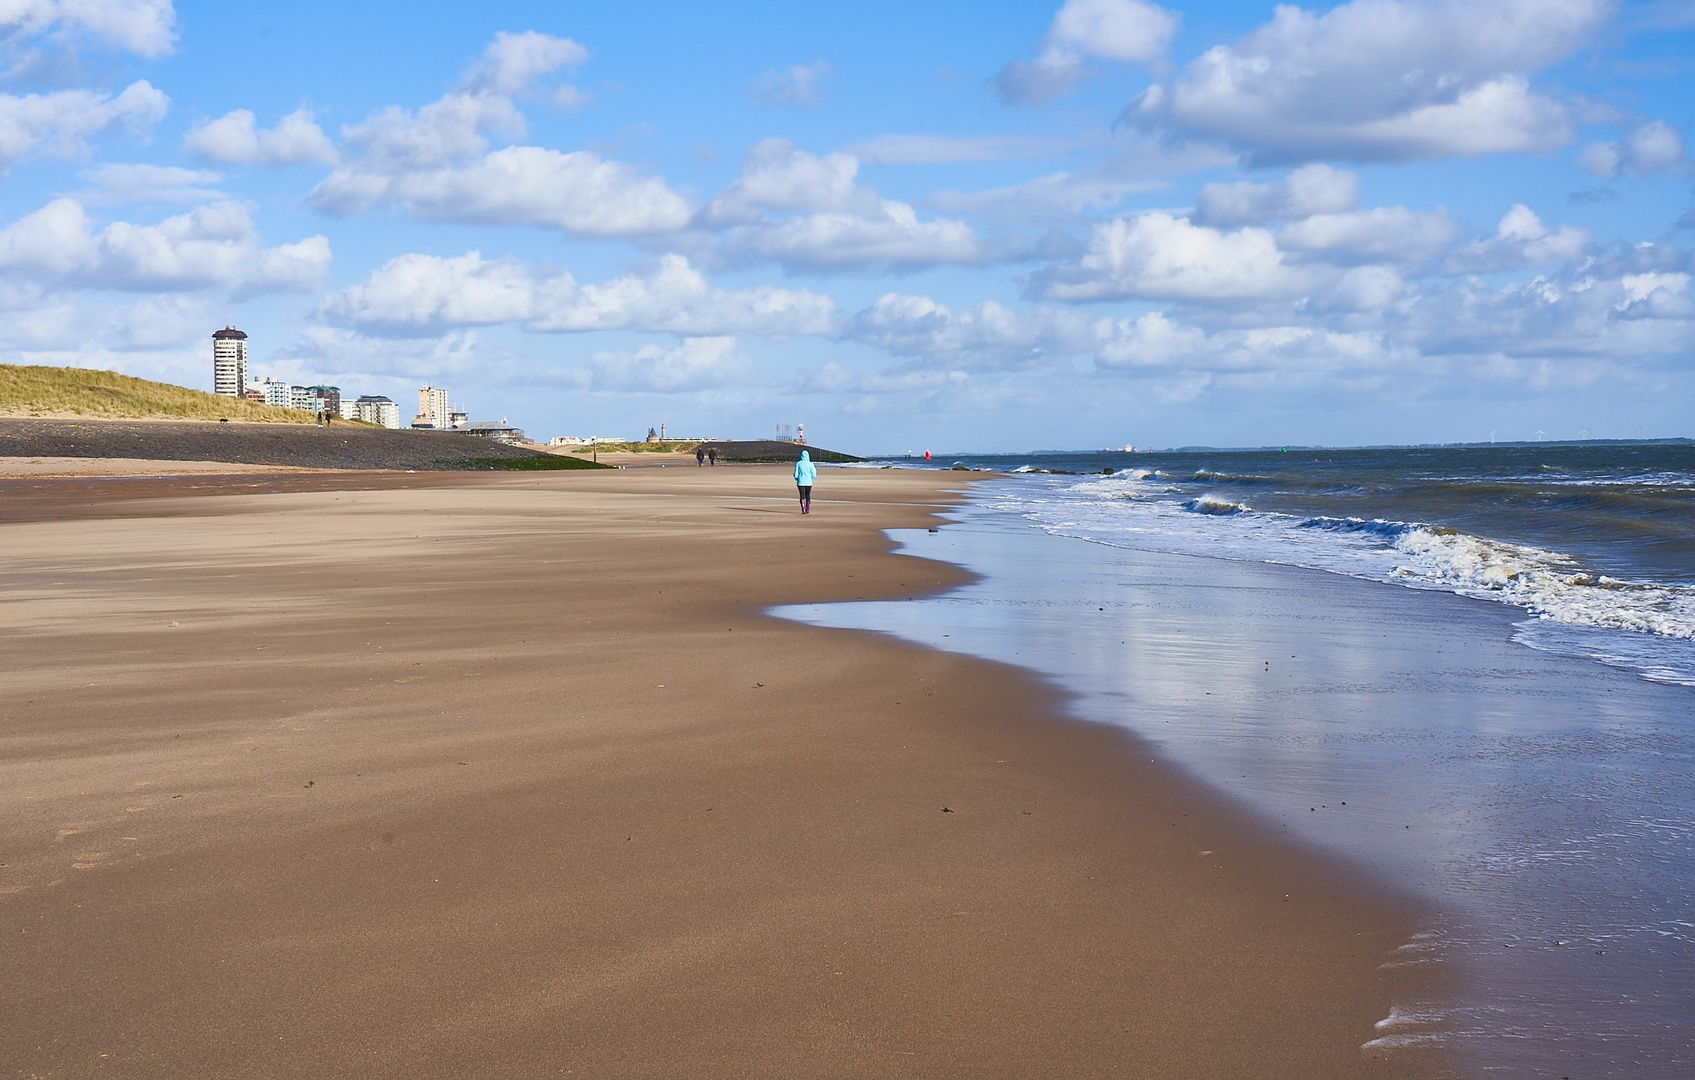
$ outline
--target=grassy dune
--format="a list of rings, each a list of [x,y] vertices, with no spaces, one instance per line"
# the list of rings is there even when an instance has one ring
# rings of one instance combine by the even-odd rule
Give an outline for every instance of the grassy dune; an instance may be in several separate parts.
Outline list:
[[[23,366],[0,364],[0,416],[18,417],[71,415],[105,419],[184,419],[250,421],[297,424],[314,423],[312,412],[264,405],[106,371],[50,366]]]

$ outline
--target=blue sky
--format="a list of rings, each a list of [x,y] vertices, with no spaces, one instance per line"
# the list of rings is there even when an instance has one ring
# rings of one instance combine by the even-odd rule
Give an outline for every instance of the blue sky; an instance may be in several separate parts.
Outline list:
[[[508,418],[536,435],[672,433],[754,438],[799,422],[817,444],[866,451],[1405,442],[1695,435],[1695,207],[1691,163],[1695,1],[1509,0],[1491,4],[1362,0],[1334,7],[1163,6],[1138,0],[840,5],[172,4],[167,0],[13,0],[0,14],[0,362],[96,366],[210,389],[210,332],[229,323],[250,333],[253,373],[391,396],[409,411],[419,384],[434,382],[477,419]]]

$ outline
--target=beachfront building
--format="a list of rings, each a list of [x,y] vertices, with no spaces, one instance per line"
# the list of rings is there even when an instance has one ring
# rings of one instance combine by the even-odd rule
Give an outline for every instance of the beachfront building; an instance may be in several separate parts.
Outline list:
[[[448,403],[448,392],[443,388],[427,385],[419,390],[419,410],[412,422],[411,427],[440,430],[450,430],[452,426],[452,413]]]
[[[319,385],[308,388],[312,396],[311,412],[319,413],[340,414],[340,401],[341,395],[338,387]]]
[[[504,420],[498,423],[490,422],[466,422],[456,428],[463,434],[485,438],[511,445],[517,445],[527,442],[523,430],[509,425]]]
[[[230,326],[213,333],[214,394],[239,398],[245,396],[247,365],[247,334]]]
[[[290,388],[290,399],[288,407],[312,412],[314,401],[312,391],[309,387],[296,385]]]
[[[266,404],[286,408],[292,407],[292,388],[287,382],[268,376],[260,385]]]
[[[385,396],[371,395],[362,395],[354,402],[355,418],[367,423],[377,424],[390,429],[398,429],[400,425],[400,414],[397,404]]]

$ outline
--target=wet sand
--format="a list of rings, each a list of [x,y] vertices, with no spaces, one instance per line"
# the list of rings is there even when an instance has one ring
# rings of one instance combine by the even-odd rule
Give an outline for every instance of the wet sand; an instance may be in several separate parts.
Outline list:
[[[89,514],[86,489],[63,487],[0,527],[0,748],[0,1068],[16,1076],[1321,1077],[1436,1075],[1440,1062],[1361,1052],[1392,1003],[1381,961],[1415,930],[1417,914],[1215,805],[1120,732],[1063,720],[1064,700],[1007,668],[849,631],[797,627],[760,614],[769,604],[916,596],[960,581],[958,570],[889,555],[880,528],[924,526],[961,478],[896,471],[826,470],[813,517],[797,515],[785,468],[719,467],[520,476],[340,475],[341,490],[287,490],[298,478],[231,478],[284,490],[171,497],[170,480]]]

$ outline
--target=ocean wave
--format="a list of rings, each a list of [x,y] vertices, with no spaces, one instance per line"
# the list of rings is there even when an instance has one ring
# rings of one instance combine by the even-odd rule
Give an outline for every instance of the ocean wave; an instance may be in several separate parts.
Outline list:
[[[1406,560],[1394,573],[1445,587],[1461,594],[1511,603],[1540,618],[1573,625],[1598,627],[1686,640],[1695,639],[1695,587],[1627,581],[1585,571],[1569,555],[1427,527],[1413,527],[1396,537],[1390,546]]]
[[[1232,485],[1270,485],[1278,482],[1274,477],[1251,474],[1235,474],[1202,468],[1195,471],[1193,475],[1193,481]]]
[[[1549,631],[1533,637],[1566,652],[1631,667],[1655,681],[1695,681],[1695,661],[1688,644],[1695,639],[1695,585],[1628,579],[1601,573],[1558,550],[1491,539],[1448,527],[1403,520],[1297,515],[1249,508],[1238,501],[1164,482],[1144,470],[1123,470],[1111,476],[1071,482],[1030,479],[1031,487],[1008,491],[994,502],[1050,531],[1112,545],[1299,566],[1413,588],[1444,591],[1515,606]]]
[[[1248,506],[1212,495],[1206,494],[1182,503],[1185,510],[1194,513],[1223,516],[1239,514],[1251,510]]]

